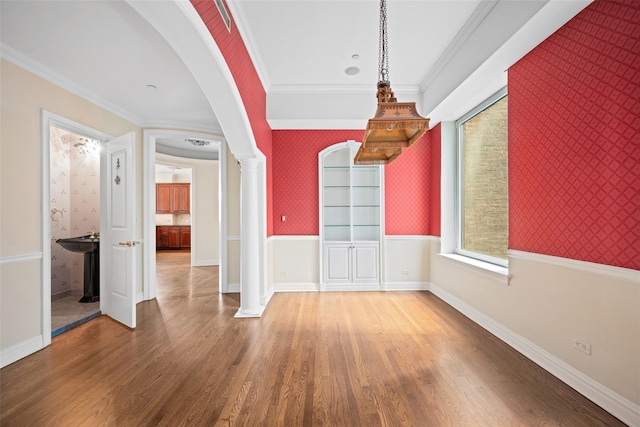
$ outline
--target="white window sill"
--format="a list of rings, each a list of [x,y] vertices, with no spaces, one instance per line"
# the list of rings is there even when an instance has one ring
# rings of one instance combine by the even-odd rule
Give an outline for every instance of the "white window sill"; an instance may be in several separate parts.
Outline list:
[[[480,273],[486,277],[504,284],[508,285],[510,277],[508,268],[460,255],[456,254],[449,254],[439,253],[438,255],[444,259],[470,270],[476,273]]]

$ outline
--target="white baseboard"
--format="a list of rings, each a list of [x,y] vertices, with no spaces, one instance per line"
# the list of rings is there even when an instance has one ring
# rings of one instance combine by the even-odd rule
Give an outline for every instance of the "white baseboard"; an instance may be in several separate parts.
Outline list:
[[[195,260],[192,266],[194,267],[209,266],[215,266],[219,265],[219,259],[206,259],[202,260]]]
[[[353,284],[325,284],[325,291],[429,291],[429,282],[388,282],[382,285],[374,284],[363,284],[359,285]],[[277,282],[273,284],[275,292],[316,292],[320,291],[320,284],[311,282],[287,283],[289,282]]]
[[[382,291],[428,291],[430,287],[429,282],[385,282],[382,286]]]
[[[274,292],[319,292],[319,284],[310,282],[306,283],[296,283],[278,282],[273,284]]]
[[[0,352],[0,369],[40,350],[44,348],[44,340],[42,335],[39,335],[28,340],[10,347]]]
[[[266,295],[260,298],[260,304],[266,307],[268,304],[268,303],[273,296],[274,295],[274,291],[273,287],[269,287],[271,288],[267,289]]]
[[[240,291],[240,284],[238,283],[229,283],[228,282],[226,291],[222,293],[239,293]]]
[[[144,293],[142,292],[138,292],[136,296],[136,304],[140,303],[140,302],[144,301]]]
[[[352,283],[335,283],[331,284],[324,284],[324,291],[337,292],[368,291],[381,291],[381,284],[377,283],[364,283],[360,284]]]
[[[640,427],[640,406],[623,397],[539,347],[525,338],[517,334],[453,295],[433,284],[429,284],[429,289],[432,293],[497,337],[586,397],[622,421],[633,427]]]
[[[248,311],[240,309],[238,310],[234,316],[234,318],[257,318],[261,317],[265,309],[264,305],[259,307],[254,311]]]
[[[326,284],[323,290],[332,292],[339,291],[424,291],[429,291],[429,282],[388,282],[381,285],[375,284],[365,284],[361,285],[349,284]],[[320,284],[311,282],[305,283],[291,283],[277,282],[273,284],[274,292],[320,292]]]

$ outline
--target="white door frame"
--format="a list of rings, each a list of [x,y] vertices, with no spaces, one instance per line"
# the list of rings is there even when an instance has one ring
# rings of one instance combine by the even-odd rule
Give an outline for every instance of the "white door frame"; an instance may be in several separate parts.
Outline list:
[[[226,291],[227,279],[227,215],[226,210],[227,202],[226,153],[226,140],[219,135],[185,131],[152,129],[143,131],[144,156],[143,167],[143,207],[145,222],[143,237],[145,244],[143,248],[143,300],[148,300],[156,298],[156,229],[155,208],[156,204],[155,183],[156,144],[158,138],[189,138],[219,141],[218,195],[219,199],[218,207],[219,223],[219,286],[220,292]]]
[[[50,192],[51,173],[50,168],[50,127],[56,127],[93,139],[99,140],[103,143],[113,138],[112,136],[46,110],[41,109],[41,148],[42,157],[41,161],[42,171],[42,247],[42,269],[41,290],[42,294],[41,315],[43,339],[43,348],[51,344],[51,257]],[[101,167],[100,173],[101,189],[107,173]],[[100,214],[102,227],[102,218],[104,214],[101,209]],[[100,153],[101,159],[104,155],[104,150]]]

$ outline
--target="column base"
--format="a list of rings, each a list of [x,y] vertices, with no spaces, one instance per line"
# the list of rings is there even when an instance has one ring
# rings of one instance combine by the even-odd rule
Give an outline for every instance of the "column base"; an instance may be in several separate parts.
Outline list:
[[[260,318],[263,313],[266,307],[265,306],[261,306],[257,309],[253,310],[245,310],[241,308],[237,312],[234,316],[234,318]]]

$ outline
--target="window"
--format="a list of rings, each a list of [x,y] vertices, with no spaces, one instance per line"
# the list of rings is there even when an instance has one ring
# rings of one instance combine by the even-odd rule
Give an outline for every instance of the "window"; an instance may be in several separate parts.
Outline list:
[[[461,118],[456,124],[458,140],[456,220],[456,253],[507,267],[508,227],[507,145],[507,97],[505,88],[491,97]]]

